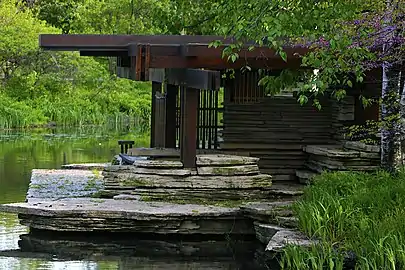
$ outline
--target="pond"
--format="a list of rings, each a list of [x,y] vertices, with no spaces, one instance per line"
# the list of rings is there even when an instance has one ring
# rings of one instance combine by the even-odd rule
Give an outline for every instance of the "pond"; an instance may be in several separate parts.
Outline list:
[[[19,225],[18,219],[16,215],[0,213],[0,269],[84,269],[88,270],[93,269],[270,269],[260,266],[254,259],[254,248],[246,244],[246,256],[236,255],[225,256],[222,251],[220,256],[201,258],[194,256],[185,256],[193,249],[211,249],[211,247],[202,247],[172,242],[163,242],[159,240],[134,240],[139,244],[130,246],[120,246],[118,240],[98,245],[96,240],[88,244],[83,244],[82,240],[74,242],[79,245],[72,249],[73,242],[52,239],[47,242],[40,242],[43,246],[63,249],[68,245],[75,256],[61,257],[50,250],[41,253],[29,252],[22,252],[18,243],[21,235],[32,247],[33,239],[24,238],[28,231],[26,227]],[[119,150],[116,140],[123,139],[133,139],[138,147],[148,146],[149,138],[138,131],[127,128],[116,128],[88,127],[87,128],[53,129],[47,129],[24,131],[0,131],[0,203],[19,202],[25,201],[32,168],[60,168],[61,164],[72,163],[99,162],[108,162]],[[97,252],[105,247],[112,256],[97,256]],[[175,256],[159,256],[163,251],[174,250]],[[221,246],[211,246],[215,249],[221,250]],[[56,243],[63,243],[58,247]]]

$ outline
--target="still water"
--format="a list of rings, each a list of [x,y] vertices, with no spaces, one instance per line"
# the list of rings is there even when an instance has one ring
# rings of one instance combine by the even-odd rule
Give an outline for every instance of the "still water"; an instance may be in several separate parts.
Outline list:
[[[250,258],[244,258],[237,254],[229,255],[222,250],[224,246],[200,246],[194,243],[190,244],[140,240],[132,241],[131,247],[121,245],[117,240],[100,244],[95,239],[85,243],[82,239],[72,241],[64,239],[40,240],[27,238],[27,228],[20,225],[16,215],[0,213],[0,270],[7,269],[53,269],[57,270],[62,269],[92,270],[99,269],[236,269],[269,269],[258,265]],[[117,140],[122,139],[130,139],[135,140],[136,146],[141,147],[148,145],[148,138],[135,130],[125,129],[92,127],[94,128],[58,129],[46,129],[30,131],[0,131],[0,203],[19,202],[24,201],[30,179],[31,169],[36,168],[57,168],[66,163],[107,162],[119,151]],[[195,250],[207,250],[218,249],[220,256],[205,258],[187,255],[198,253]],[[19,245],[20,238],[25,239],[25,244],[31,246],[39,246],[42,252],[34,252],[22,250]],[[57,250],[69,250],[70,256],[64,257],[59,255]],[[102,256],[97,256],[102,249]],[[245,249],[253,249],[247,245]]]

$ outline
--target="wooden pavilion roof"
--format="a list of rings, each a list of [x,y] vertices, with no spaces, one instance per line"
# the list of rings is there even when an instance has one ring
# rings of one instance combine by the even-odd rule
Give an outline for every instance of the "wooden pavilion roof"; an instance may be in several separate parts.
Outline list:
[[[240,68],[247,65],[253,68],[275,69],[296,68],[300,66],[301,61],[300,56],[308,52],[308,48],[300,47],[286,47],[285,51],[287,54],[288,61],[286,62],[273,50],[267,47],[260,47],[252,43],[248,43],[239,53],[239,58],[234,62],[229,62],[223,58],[222,53],[224,46],[232,44],[234,40],[230,38],[224,38],[220,36],[184,35],[78,35],[42,34],[39,39],[41,48],[48,50],[71,51],[78,51],[84,56],[107,56],[130,57],[137,63],[138,68],[154,68],[202,68],[220,70],[230,68]],[[216,48],[208,46],[210,43],[217,40],[221,41],[224,45]],[[248,46],[254,46],[255,50],[249,50]]]

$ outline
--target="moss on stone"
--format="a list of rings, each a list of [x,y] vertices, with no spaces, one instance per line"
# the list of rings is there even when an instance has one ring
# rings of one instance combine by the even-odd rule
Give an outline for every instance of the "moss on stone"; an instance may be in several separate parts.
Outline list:
[[[133,179],[127,179],[121,182],[121,186],[132,186],[136,187],[151,186],[150,182],[146,180],[137,179],[131,178]]]
[[[93,169],[92,172],[96,178],[100,178],[101,176],[101,172],[97,169]]]
[[[151,196],[141,196],[141,201],[149,202],[153,201],[157,201],[170,203],[181,204],[195,204],[209,206],[215,206],[222,207],[235,208],[239,207],[243,204],[253,201],[249,200],[220,200],[214,201],[216,200],[202,198],[184,199],[179,199],[174,196],[166,195],[155,195]]]

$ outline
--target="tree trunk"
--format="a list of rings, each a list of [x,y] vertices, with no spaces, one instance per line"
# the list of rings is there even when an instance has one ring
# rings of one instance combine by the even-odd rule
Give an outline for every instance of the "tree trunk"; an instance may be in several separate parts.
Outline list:
[[[395,172],[398,168],[400,164],[399,164],[402,124],[401,114],[402,110],[401,105],[401,100],[402,92],[400,80],[401,80],[401,73],[398,66],[391,66],[388,64],[384,64],[383,67],[382,100],[381,117],[382,124],[381,139],[381,166],[386,170],[390,172]]]

